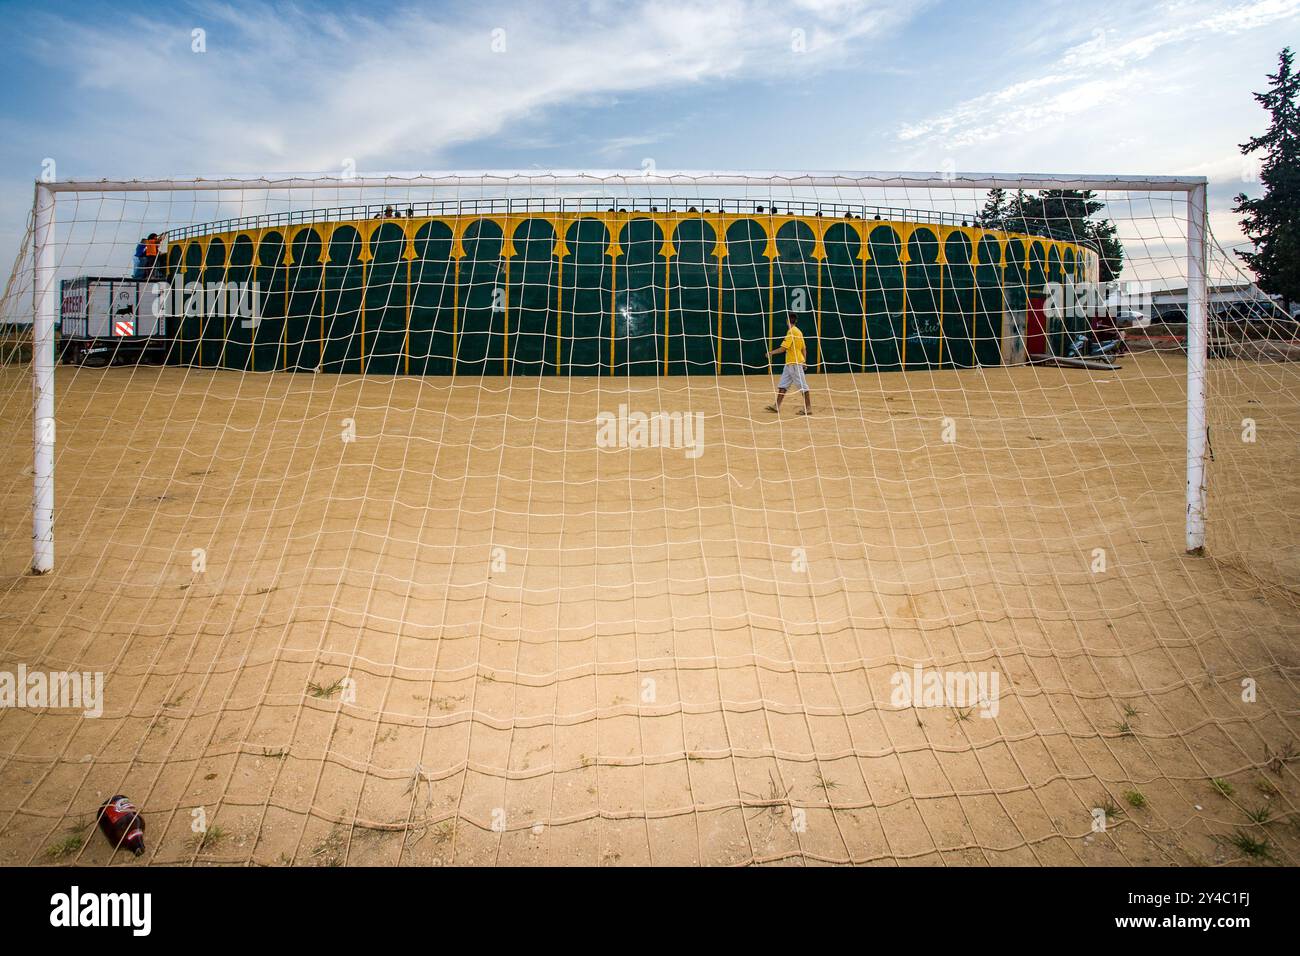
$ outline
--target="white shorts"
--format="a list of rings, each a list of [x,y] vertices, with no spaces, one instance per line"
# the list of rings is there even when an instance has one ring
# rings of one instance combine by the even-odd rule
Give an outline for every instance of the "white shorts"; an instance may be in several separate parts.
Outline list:
[[[805,376],[805,370],[803,364],[785,364],[779,384],[779,389],[793,389],[802,392],[808,392],[809,388]]]

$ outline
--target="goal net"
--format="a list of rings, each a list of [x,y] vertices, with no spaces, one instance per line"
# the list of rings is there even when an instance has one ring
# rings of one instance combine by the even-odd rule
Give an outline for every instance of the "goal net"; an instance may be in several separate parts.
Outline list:
[[[927,175],[666,173],[480,174],[122,183],[41,183],[4,292],[0,399],[6,458],[0,545],[0,863],[126,863],[93,826],[104,800],[126,794],[147,821],[145,862],[162,864],[719,863],[1221,863],[1252,856],[1297,862],[1294,644],[1300,629],[1300,345],[1295,322],[1214,239],[1203,180]]]

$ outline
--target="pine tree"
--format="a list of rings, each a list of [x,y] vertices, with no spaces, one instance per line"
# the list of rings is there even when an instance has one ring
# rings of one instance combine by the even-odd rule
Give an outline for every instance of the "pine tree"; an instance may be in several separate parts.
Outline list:
[[[1100,282],[1109,282],[1119,277],[1123,267],[1124,250],[1113,221],[1098,216],[1106,206],[1091,190],[1055,190],[1042,190],[1034,197],[1019,190],[1011,203],[1007,217],[1010,228],[1036,235],[1046,235],[1060,240],[1088,244],[1097,249],[1100,257]]]
[[[1265,192],[1261,198],[1249,200],[1244,193],[1236,195],[1233,211],[1242,215],[1242,229],[1254,246],[1254,252],[1237,251],[1257,277],[1259,286],[1266,292],[1281,296],[1289,309],[1291,302],[1300,301],[1300,107],[1297,103],[1300,79],[1293,69],[1293,53],[1289,47],[1280,51],[1278,73],[1268,75],[1269,89],[1252,95],[1269,113],[1271,118],[1267,131],[1240,146],[1243,156],[1262,150],[1265,154],[1260,166],[1260,180]]]
[[[1004,221],[1008,230],[1026,232],[1026,223],[1024,217],[1024,209],[1027,199],[1025,191],[1018,188],[1008,205]]]
[[[1005,190],[999,187],[995,187],[989,191],[984,205],[976,218],[976,222],[980,227],[995,229],[1004,229],[1008,210],[1008,206]]]

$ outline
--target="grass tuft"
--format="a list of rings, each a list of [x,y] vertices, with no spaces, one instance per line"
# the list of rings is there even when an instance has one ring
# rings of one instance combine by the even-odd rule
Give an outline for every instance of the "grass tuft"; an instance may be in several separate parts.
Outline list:
[[[190,844],[196,851],[201,852],[213,850],[227,838],[228,834],[221,826],[215,825],[190,839]]]
[[[1237,830],[1227,841],[1245,856],[1252,859],[1263,860],[1271,859],[1271,849],[1266,838],[1258,838],[1243,830]]]
[[[1143,809],[1148,806],[1148,802],[1145,796],[1139,790],[1129,790],[1124,793],[1124,798],[1129,805],[1136,809]]]
[[[327,685],[319,684],[315,682],[309,682],[307,686],[308,693],[314,698],[325,699],[329,699],[339,692],[343,684],[343,678],[339,678],[331,684]]]
[[[79,834],[72,834],[51,846],[45,851],[45,856],[52,860],[64,859],[77,853],[82,847],[85,841],[83,836]]]

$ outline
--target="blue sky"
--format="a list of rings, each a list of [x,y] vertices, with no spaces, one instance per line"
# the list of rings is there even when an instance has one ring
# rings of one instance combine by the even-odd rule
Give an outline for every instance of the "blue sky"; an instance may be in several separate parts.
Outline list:
[[[1211,177],[1212,228],[1225,244],[1240,238],[1227,207],[1234,192],[1257,189],[1244,178],[1237,144],[1262,129],[1266,117],[1252,99],[1283,45],[1300,40],[1300,0],[1069,2],[961,2],[866,0],[585,2],[370,4],[182,3],[0,3],[0,71],[9,94],[0,106],[0,255],[12,259],[43,158],[55,159],[58,178],[122,178],[278,171],[337,171],[349,157],[360,171],[521,167],[639,167],[648,157],[660,168],[935,170],[1195,174]],[[195,29],[203,29],[207,52],[192,51]]]

